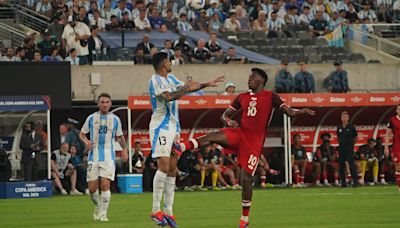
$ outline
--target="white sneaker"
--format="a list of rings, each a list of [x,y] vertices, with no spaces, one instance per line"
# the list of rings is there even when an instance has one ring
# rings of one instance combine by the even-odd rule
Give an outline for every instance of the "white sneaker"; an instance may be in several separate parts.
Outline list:
[[[96,206],[94,211],[93,216],[94,221],[99,221],[100,219],[100,208],[97,206]]]
[[[375,186],[375,182],[371,182],[367,184],[370,186]]]
[[[99,214],[99,220],[102,222],[108,222],[109,221],[107,217],[107,212],[105,211],[100,211]]]
[[[65,189],[61,189],[61,194],[64,195],[68,195],[67,191]]]
[[[80,192],[76,189],[72,191],[70,191],[70,195],[82,195],[84,194]]]
[[[85,195],[90,195],[90,193],[89,189],[85,189]]]
[[[380,183],[380,184],[384,185],[388,185],[388,183],[384,180],[386,179],[382,179]]]
[[[327,181],[325,181],[324,184],[324,186],[329,187],[331,187],[331,184]]]
[[[320,187],[324,186],[319,182],[316,182],[315,186]]]
[[[237,184],[233,185],[232,188],[234,190],[238,190],[242,188]],[[265,186],[264,185],[264,187],[265,187]]]
[[[184,189],[184,191],[192,191],[190,192],[194,191],[191,187],[185,186]]]

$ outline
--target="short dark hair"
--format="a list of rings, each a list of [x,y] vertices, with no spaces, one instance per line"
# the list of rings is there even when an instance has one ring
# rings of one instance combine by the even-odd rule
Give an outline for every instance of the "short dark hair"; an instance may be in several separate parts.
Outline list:
[[[252,72],[257,74],[264,78],[265,79],[264,83],[264,87],[266,83],[267,83],[268,79],[267,73],[263,70],[259,68],[252,68],[251,70]]]
[[[157,53],[153,55],[152,60],[152,64],[155,70],[158,70],[160,66],[166,58],[167,60],[168,58],[168,54],[164,52],[157,52]]]
[[[293,138],[297,137],[301,138],[300,134],[296,133],[297,134],[294,134],[292,138],[295,139]]]
[[[232,49],[236,49],[235,48],[231,46],[231,47],[228,48],[228,50]]]
[[[166,42],[171,42],[172,44],[172,41],[168,39],[166,39],[165,41],[164,39],[164,44],[168,43]]]
[[[70,54],[74,52],[75,51],[77,50],[75,48],[71,48],[69,52]]]
[[[109,98],[111,101],[111,96],[107,93],[102,93],[98,96],[98,100],[100,100],[100,98],[105,97],[105,98]]]
[[[348,111],[343,111],[342,110],[341,115],[349,115]]]

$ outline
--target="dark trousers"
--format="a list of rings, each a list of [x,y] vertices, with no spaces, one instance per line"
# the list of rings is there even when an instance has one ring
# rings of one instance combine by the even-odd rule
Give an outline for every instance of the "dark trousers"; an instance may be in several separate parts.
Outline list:
[[[347,161],[349,165],[352,178],[354,183],[357,184],[358,182],[358,178],[357,171],[355,165],[354,159],[353,150],[339,150],[339,171],[340,175],[341,185],[346,185],[346,177],[345,173],[346,169],[346,165],[345,162]]]
[[[190,168],[190,169],[183,172],[187,172],[189,175],[183,179],[183,183],[184,187],[190,187],[194,185],[200,185],[200,175],[201,177],[200,171],[199,171],[195,169]],[[194,182],[196,183],[193,183]]]
[[[36,181],[38,177],[38,171],[39,165],[36,159],[34,158],[28,158],[22,162],[24,174],[24,180],[27,181]]]

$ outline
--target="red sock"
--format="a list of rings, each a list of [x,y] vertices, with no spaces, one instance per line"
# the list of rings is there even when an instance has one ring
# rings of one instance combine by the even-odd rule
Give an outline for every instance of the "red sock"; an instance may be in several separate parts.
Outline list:
[[[261,176],[261,183],[265,184],[266,182],[266,176]]]
[[[186,142],[181,143],[182,149],[184,151],[188,150],[197,149],[198,147],[198,141],[196,139],[192,139]]]
[[[396,178],[396,182],[399,187],[400,187],[400,172],[396,172],[395,174]]]
[[[325,180],[329,179],[327,177],[327,173],[325,172],[324,171],[322,175],[324,180]]]
[[[320,181],[321,177],[322,176],[316,176],[316,181]]]
[[[295,171],[294,175],[294,179],[297,184],[300,183],[300,176],[299,171]]]
[[[334,180],[337,181],[338,181],[339,176],[338,173],[334,173]]]
[[[249,216],[250,207],[251,205],[251,201],[246,200],[242,200],[242,216]]]

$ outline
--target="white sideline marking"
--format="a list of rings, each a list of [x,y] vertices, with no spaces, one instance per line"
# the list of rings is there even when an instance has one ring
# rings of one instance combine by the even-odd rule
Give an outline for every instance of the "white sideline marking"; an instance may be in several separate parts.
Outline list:
[[[389,192],[381,193],[383,192],[377,193],[370,193],[364,192],[360,193],[344,192],[340,192],[336,193],[300,193],[294,194],[292,195],[305,196],[321,196],[338,195],[373,195],[400,195],[398,192]]]

